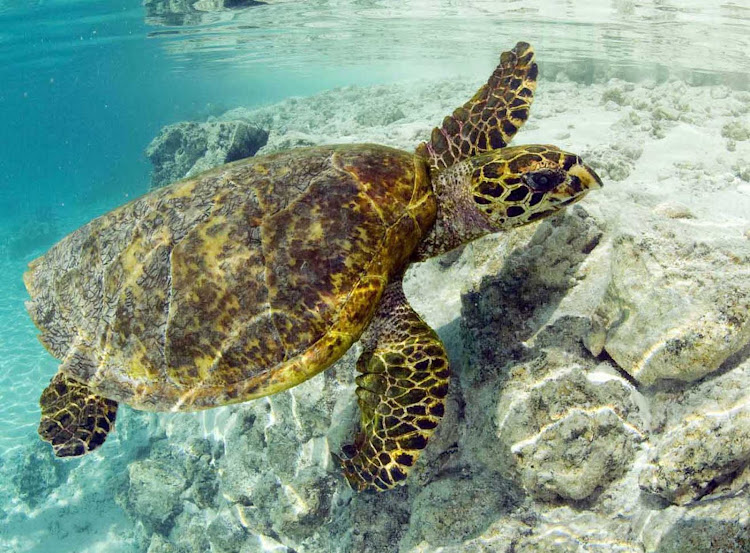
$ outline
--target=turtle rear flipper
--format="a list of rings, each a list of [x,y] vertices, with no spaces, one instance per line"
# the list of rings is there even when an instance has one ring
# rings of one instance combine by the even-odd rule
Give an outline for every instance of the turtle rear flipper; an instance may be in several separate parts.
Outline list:
[[[383,491],[402,484],[443,416],[450,372],[446,351],[437,335],[408,304],[399,281],[387,287],[375,316],[362,339],[364,350],[357,363],[357,370],[363,374],[357,377],[357,392],[361,415],[361,428],[353,444],[344,448],[346,458],[342,460],[345,475],[352,487],[359,490],[372,489]]]
[[[104,442],[109,431],[113,428],[116,416],[117,402],[96,395],[85,385],[63,374],[59,371],[41,394],[40,403],[42,414],[38,432],[43,441],[50,442],[57,457],[70,457],[81,456],[94,450]]]
[[[433,169],[443,169],[467,158],[493,150],[505,147],[527,119],[535,90],[538,68],[534,60],[534,51],[528,43],[518,42],[513,49],[502,53],[500,62],[486,84],[481,87],[469,101],[444,119],[442,126],[433,129],[430,141],[419,145],[416,154],[428,160]]]

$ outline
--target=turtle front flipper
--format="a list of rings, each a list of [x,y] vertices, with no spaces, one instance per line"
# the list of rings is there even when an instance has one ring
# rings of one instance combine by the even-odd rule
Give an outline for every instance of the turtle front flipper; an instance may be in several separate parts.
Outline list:
[[[361,427],[354,444],[343,448],[347,458],[342,460],[345,475],[352,487],[358,490],[372,489],[383,491],[403,484],[410,470],[443,416],[450,375],[449,364],[445,349],[437,335],[408,304],[399,281],[387,286],[375,317],[362,338],[364,350],[357,363],[358,377],[356,391],[361,412]]]
[[[457,162],[482,153],[505,147],[527,119],[535,88],[538,71],[533,49],[528,43],[518,42],[513,49],[502,53],[500,63],[489,79],[468,102],[445,118],[441,127],[434,128],[429,142],[420,144],[415,153],[427,160],[434,169],[441,169],[452,166]]]
[[[96,395],[85,385],[63,374],[59,371],[41,395],[40,404],[42,414],[38,432],[42,440],[50,442],[57,457],[72,457],[85,455],[100,446],[104,442],[109,431],[113,428],[116,416],[117,402]]]

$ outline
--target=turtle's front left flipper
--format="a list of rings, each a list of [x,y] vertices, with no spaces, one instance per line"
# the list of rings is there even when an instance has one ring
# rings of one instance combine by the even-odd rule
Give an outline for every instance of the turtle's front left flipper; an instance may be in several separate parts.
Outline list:
[[[358,387],[356,391],[361,412],[361,427],[354,444],[344,448],[347,458],[342,460],[345,474],[351,486],[358,490],[371,489],[382,491],[402,484],[444,414],[450,371],[446,350],[437,335],[408,304],[399,281],[387,286],[375,317],[362,338],[364,350],[357,363],[357,370],[362,373],[357,378]]]
[[[50,442],[57,457],[73,457],[83,455],[97,448],[104,442],[109,431],[113,428],[116,416],[117,402],[96,395],[85,385],[58,372],[39,398],[42,414],[38,432],[43,441]]]
[[[481,87],[469,101],[445,118],[441,126],[433,129],[430,141],[419,145],[416,154],[427,160],[434,169],[441,170],[469,157],[505,147],[527,119],[535,90],[538,71],[533,49],[528,43],[518,42],[513,49],[502,53],[500,62],[486,84]]]

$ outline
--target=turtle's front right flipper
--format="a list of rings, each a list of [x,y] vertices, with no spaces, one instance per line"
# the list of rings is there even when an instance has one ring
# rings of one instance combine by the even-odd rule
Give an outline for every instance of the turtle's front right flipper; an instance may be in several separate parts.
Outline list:
[[[450,375],[448,359],[443,345],[437,335],[408,304],[398,280],[386,288],[376,314],[362,338],[364,350],[357,363],[357,370],[363,374],[357,377],[357,392],[361,415],[360,431],[355,439],[355,443],[345,448],[346,459],[341,459],[345,475],[352,487],[358,490],[372,489],[383,491],[402,484],[443,416]]]
[[[81,456],[94,450],[104,442],[109,431],[113,428],[116,416],[117,402],[96,395],[85,385],[58,372],[41,395],[40,404],[42,414],[38,432],[42,440],[50,442],[57,457],[70,457]]]

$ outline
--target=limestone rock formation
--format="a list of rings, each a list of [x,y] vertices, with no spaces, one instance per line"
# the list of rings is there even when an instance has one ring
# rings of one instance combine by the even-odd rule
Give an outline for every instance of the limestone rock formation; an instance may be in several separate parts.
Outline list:
[[[147,146],[146,154],[154,167],[152,177],[151,188],[157,188],[183,178],[197,174],[219,165],[254,155],[267,141],[268,133],[241,120],[199,123],[195,122],[183,122],[165,127],[155,139]]]
[[[674,221],[668,225],[655,226],[649,236],[636,236],[627,232],[616,236],[611,244],[610,267],[611,277],[602,301],[593,317],[593,329],[586,342],[596,355],[605,350],[625,370],[640,382],[649,385],[660,379],[696,380],[719,368],[724,361],[750,341],[750,246],[740,235],[730,241],[724,236],[720,242],[709,236],[697,237],[691,230],[695,227],[688,221]]]
[[[143,4],[146,13],[145,22],[151,25],[182,26],[187,25],[200,25],[222,20],[222,15],[234,11],[252,7],[265,5],[269,2],[254,0],[144,0]]]
[[[17,470],[13,475],[11,484],[16,497],[30,506],[34,507],[48,496],[59,485],[64,481],[67,472],[63,466],[54,462],[54,456],[47,446],[41,443],[34,443],[21,449],[11,458],[10,462],[17,466]]]
[[[161,533],[168,532],[174,518],[182,509],[181,494],[186,485],[186,478],[181,466],[169,464],[152,459],[145,459],[131,463],[128,467],[129,486],[127,494],[127,502],[125,508],[132,513],[149,528],[153,529]]]
[[[734,492],[750,485],[750,405],[744,404],[726,410],[694,414],[682,425],[666,433],[651,453],[648,466],[641,472],[640,479],[641,487],[664,498],[673,503],[683,505],[699,499],[710,493],[714,495],[728,483]]]

